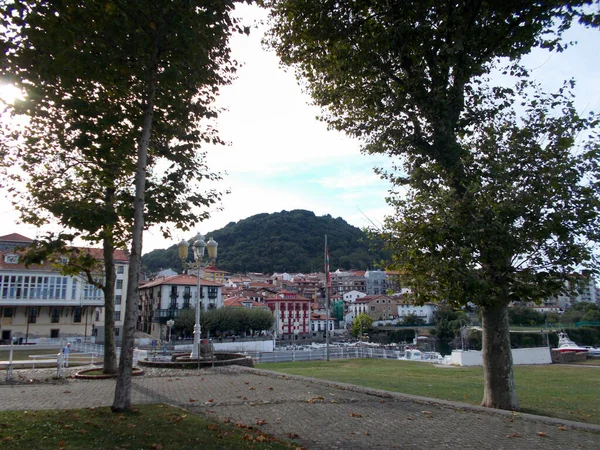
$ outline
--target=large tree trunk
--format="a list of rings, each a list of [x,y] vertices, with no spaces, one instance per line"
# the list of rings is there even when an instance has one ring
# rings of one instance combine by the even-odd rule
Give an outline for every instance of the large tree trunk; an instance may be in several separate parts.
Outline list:
[[[134,338],[137,320],[139,297],[139,275],[141,264],[142,240],[144,225],[145,188],[146,178],[146,169],[149,143],[151,134],[154,103],[156,91],[156,74],[149,82],[148,89],[147,102],[144,112],[144,119],[141,138],[138,147],[138,159],[136,167],[136,188],[134,210],[134,219],[127,292],[127,298],[123,330],[123,336],[114,401],[111,410],[115,412],[122,412],[131,408],[131,397],[133,362]],[[155,62],[158,58],[158,49],[155,48]]]
[[[111,239],[105,236],[103,242],[103,252],[105,273],[104,294],[105,323],[104,338],[104,351],[103,372],[109,374],[113,374],[117,372],[117,364],[115,340],[115,320],[114,316],[115,306],[114,300],[115,296],[114,292],[115,288],[116,275],[114,259],[114,246]]]
[[[483,343],[482,350],[484,373],[484,394],[482,406],[493,408],[511,410],[518,410],[518,403],[513,370],[513,365],[510,341],[509,327],[508,304],[504,302],[491,306],[485,306],[481,308],[482,312]]]

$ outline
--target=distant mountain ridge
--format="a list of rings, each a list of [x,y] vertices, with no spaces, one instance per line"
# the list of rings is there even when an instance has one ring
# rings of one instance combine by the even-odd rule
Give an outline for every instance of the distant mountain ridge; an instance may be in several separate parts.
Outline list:
[[[365,233],[360,229],[349,224],[341,218],[334,218],[330,215],[316,216],[313,212],[305,210],[293,210],[270,214],[266,213],[258,214],[236,222],[231,222],[222,228],[206,234],[205,239],[212,238],[219,243],[218,250],[217,266],[226,271],[239,273],[252,272],[270,273],[275,272],[322,272],[324,264],[324,235],[328,236],[331,270],[352,268],[363,270],[376,267],[387,255],[382,251],[371,251]],[[147,272],[155,273],[165,268],[181,269],[181,265],[175,245],[167,249],[153,251],[142,256],[142,265]]]

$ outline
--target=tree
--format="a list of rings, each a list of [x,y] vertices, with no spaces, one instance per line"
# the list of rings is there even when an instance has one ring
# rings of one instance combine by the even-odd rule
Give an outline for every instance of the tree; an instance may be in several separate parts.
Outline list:
[[[235,1],[195,2],[146,1],[132,2],[112,1],[68,2],[46,1],[42,2],[16,1],[2,7],[2,24],[6,32],[2,41],[5,51],[1,74],[29,93],[24,102],[15,106],[14,113],[25,112],[31,119],[21,138],[5,144],[25,170],[30,162],[33,168],[26,172],[32,208],[24,211],[26,220],[36,220],[37,211],[45,208],[79,236],[94,242],[102,241],[105,249],[105,279],[109,295],[112,272],[107,249],[131,244],[130,267],[123,341],[114,410],[129,409],[134,334],[137,310],[137,292],[142,230],[152,224],[170,222],[186,230],[209,214],[196,208],[213,204],[219,197],[216,192],[198,193],[200,180],[215,178],[202,163],[201,144],[221,143],[212,126],[200,122],[216,117],[217,111],[211,105],[220,85],[230,82],[236,63],[230,59],[228,41],[231,33],[242,30],[230,16]]]
[[[323,108],[322,119],[332,127],[364,140],[366,152],[387,154],[394,157],[394,171],[382,174],[398,187],[405,184],[412,188],[408,202],[392,198],[399,220],[408,225],[400,213],[411,213],[411,235],[420,239],[405,252],[398,233],[405,228],[388,221],[392,249],[397,250],[396,265],[406,268],[409,283],[419,288],[417,299],[452,293],[451,300],[459,303],[473,302],[481,307],[483,316],[485,387],[483,406],[518,409],[508,334],[507,297],[512,296],[506,275],[512,251],[500,258],[505,243],[500,233],[478,245],[486,270],[475,271],[480,277],[449,277],[473,272],[474,261],[469,232],[482,236],[483,227],[494,231],[494,218],[503,214],[472,200],[480,184],[481,167],[473,158],[474,148],[468,140],[473,128],[494,118],[494,109],[477,110],[482,75],[490,72],[501,58],[512,62],[505,70],[512,75],[527,75],[527,71],[517,64],[518,59],[536,46],[562,50],[561,35],[576,17],[586,24],[597,24],[597,16],[585,14],[585,8],[591,1],[514,2],[466,0],[450,4],[444,1],[371,2],[315,2],[308,0],[271,0],[264,3],[272,8],[270,43],[285,64],[294,67],[316,104]],[[547,291],[560,289],[550,276],[542,275],[538,281],[532,269],[528,279],[536,288],[547,282]],[[493,296],[485,298],[477,293],[478,282],[488,286],[496,279]],[[500,104],[511,91],[500,86],[492,91]],[[427,258],[430,248],[438,258],[435,271],[421,263],[434,263],[434,258]],[[419,228],[418,224],[431,218],[437,225]],[[477,224],[469,221],[474,212]],[[510,144],[503,152],[511,151]]]
[[[361,342],[364,334],[369,332],[372,328],[372,324],[374,320],[366,313],[361,313],[353,320],[352,325],[352,335],[356,337],[360,337]]]
[[[432,335],[436,336],[442,341],[450,341],[455,338],[457,334],[463,326],[468,325],[469,321],[465,312],[454,308],[448,305],[440,305],[436,311],[434,320],[435,326],[431,331]]]
[[[181,310],[179,315],[175,319],[174,329],[182,333],[186,336],[192,336],[195,323],[195,310],[191,308]]]
[[[485,123],[474,125],[462,144],[473,151],[463,164],[469,176],[463,178],[464,193],[459,193],[432,170],[419,189],[409,189],[407,197],[395,198],[396,214],[386,222],[387,234],[397,267],[409,274],[411,287],[421,301],[445,299],[456,306],[471,302],[478,306],[482,314],[485,384],[484,405],[516,409],[517,403],[512,371],[508,308],[510,301],[540,301],[565,290],[566,282],[577,278],[576,268],[593,262],[593,249],[600,237],[600,201],[598,191],[600,149],[597,139],[597,117],[580,118],[565,92],[546,96],[538,92],[533,96],[523,117],[517,117],[513,107],[501,108],[494,106],[495,115]],[[591,129],[591,138],[576,145],[577,136]],[[493,99],[480,96],[479,101],[492,107]],[[517,101],[504,96],[507,105]]]

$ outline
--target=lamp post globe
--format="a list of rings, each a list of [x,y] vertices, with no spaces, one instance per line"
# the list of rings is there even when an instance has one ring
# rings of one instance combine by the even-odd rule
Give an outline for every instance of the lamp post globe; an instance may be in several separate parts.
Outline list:
[[[211,238],[206,244],[207,249],[208,251],[208,255],[209,261],[213,263],[216,261],[218,244],[215,240]]]
[[[205,250],[207,246],[207,243],[203,240],[202,235],[198,234],[197,238],[193,245],[194,258],[197,263],[201,263],[203,258],[204,258]]]
[[[177,244],[179,257],[184,261],[187,259],[188,255],[188,251],[189,243],[183,239]]]

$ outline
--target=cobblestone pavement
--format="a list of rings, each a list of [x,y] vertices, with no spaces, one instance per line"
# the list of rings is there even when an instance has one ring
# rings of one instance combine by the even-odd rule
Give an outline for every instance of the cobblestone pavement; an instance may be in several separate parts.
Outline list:
[[[399,394],[245,368],[225,368],[200,371],[149,370],[146,375],[134,378],[132,404],[167,403],[221,420],[225,419],[258,427],[263,431],[292,441],[308,449],[369,449],[373,448],[442,449],[600,449],[600,427],[524,414],[517,414]],[[41,371],[28,371],[16,377],[16,383],[0,382],[0,410],[67,409],[112,405],[115,380],[81,380],[77,379],[53,380]],[[29,378],[39,382],[28,383]]]

